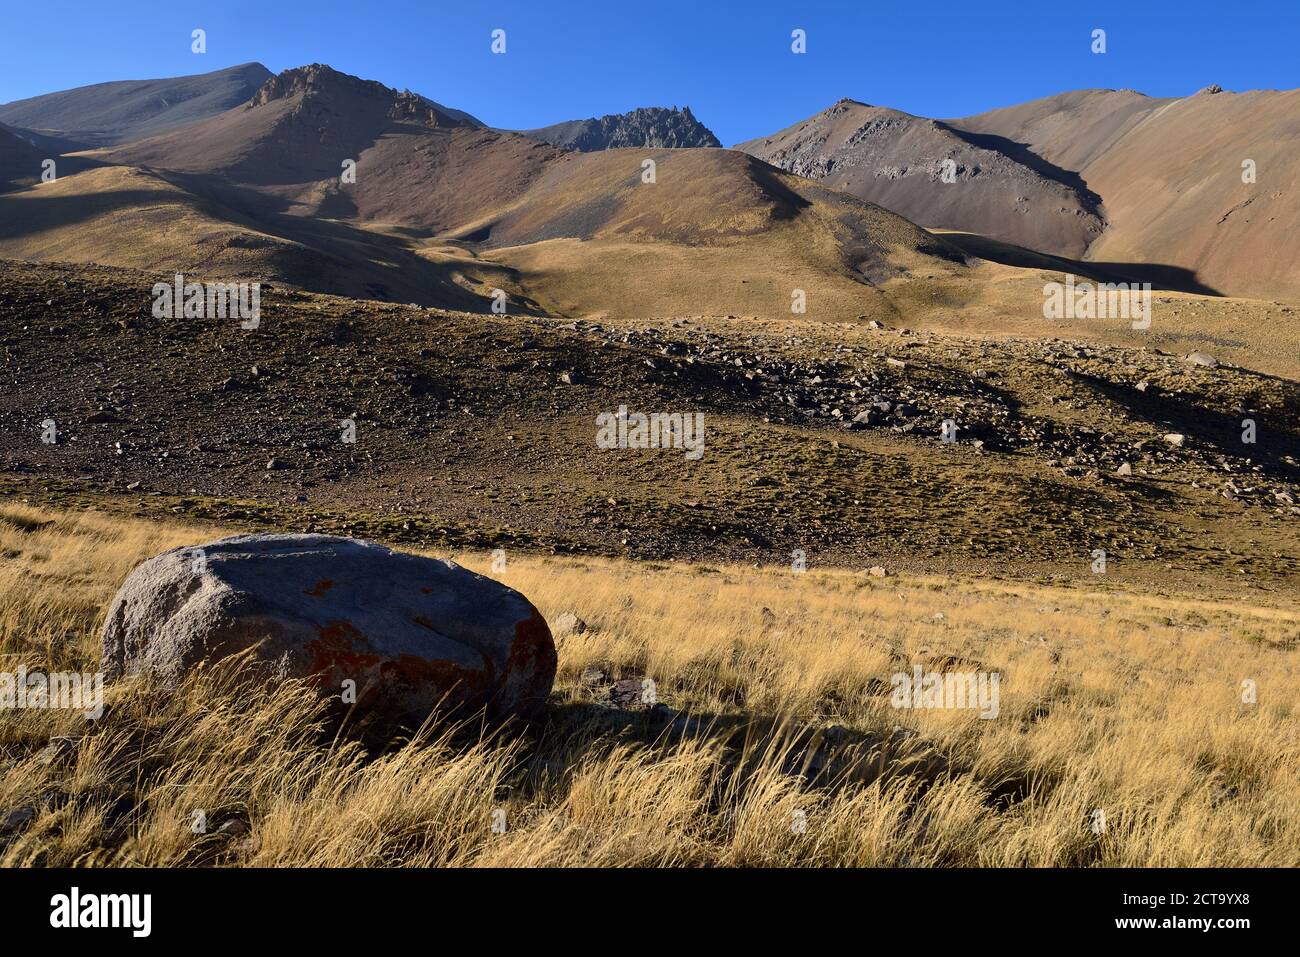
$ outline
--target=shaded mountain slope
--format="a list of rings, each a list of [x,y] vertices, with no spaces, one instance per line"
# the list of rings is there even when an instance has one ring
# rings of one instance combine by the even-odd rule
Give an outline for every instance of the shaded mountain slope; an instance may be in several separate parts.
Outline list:
[[[107,82],[38,96],[0,105],[0,122],[56,139],[69,149],[114,145],[176,129],[225,111],[247,100],[273,74],[259,63],[248,63],[213,72],[172,78]]]
[[[32,188],[0,195],[0,256],[39,261],[92,262],[147,270],[160,279],[178,271],[200,278],[236,279],[266,283],[279,282],[355,297],[442,304],[483,311],[491,304],[477,285],[502,285],[510,272],[494,264],[462,263],[444,256],[433,258],[415,255],[401,239],[339,223],[273,213],[263,208],[256,217],[240,210],[240,193],[228,191],[219,198],[181,175],[103,165]],[[483,281],[470,281],[463,276],[467,264]]]
[[[39,180],[41,173],[41,164],[46,155],[39,150],[18,133],[0,124],[0,191],[19,185],[29,185]]]

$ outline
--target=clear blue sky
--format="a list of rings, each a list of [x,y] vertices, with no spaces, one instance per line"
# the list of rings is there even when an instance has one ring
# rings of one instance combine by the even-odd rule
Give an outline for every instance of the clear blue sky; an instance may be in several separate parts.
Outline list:
[[[1228,90],[1300,87],[1300,0],[1127,0],[1123,2],[823,0],[807,4],[785,0],[624,0],[493,2],[482,0],[284,0],[62,0],[53,4],[7,0],[0,40],[0,102],[91,83],[203,72],[256,60],[274,71],[313,62],[413,90],[504,128],[524,128],[651,105],[689,105],[726,145],[777,130],[846,96],[927,116],[955,117],[1071,89],[1095,87],[1133,88],[1155,96],[1183,96],[1215,81]],[[190,31],[198,26],[207,30],[207,54],[190,53]],[[507,54],[492,55],[489,34],[495,27],[507,30]],[[807,54],[790,53],[792,29],[807,30]],[[1092,29],[1107,30],[1107,54],[1090,53]]]

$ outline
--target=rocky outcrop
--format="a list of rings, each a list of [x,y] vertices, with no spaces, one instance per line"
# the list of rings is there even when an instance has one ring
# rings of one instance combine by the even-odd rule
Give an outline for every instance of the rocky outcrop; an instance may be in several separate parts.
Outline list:
[[[651,107],[636,109],[624,114],[607,115],[597,119],[574,120],[523,132],[527,136],[562,148],[586,152],[620,148],[648,148],[653,149],[703,147],[719,148],[721,144],[711,131],[697,120],[688,107],[670,109]]]
[[[342,73],[322,64],[312,64],[287,70],[268,79],[246,104],[247,110],[285,99],[301,95],[306,105],[320,99],[341,113],[344,106],[354,109],[366,109],[362,104],[379,104],[387,119],[417,122],[430,127],[461,125],[465,122],[426,98],[407,90],[399,91],[377,82]]]

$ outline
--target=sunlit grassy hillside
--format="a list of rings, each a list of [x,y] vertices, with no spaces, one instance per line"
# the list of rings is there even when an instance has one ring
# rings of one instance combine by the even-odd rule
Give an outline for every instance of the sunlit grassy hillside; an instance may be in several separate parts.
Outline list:
[[[657,565],[506,554],[504,570],[483,553],[454,557],[525,592],[559,631],[560,672],[551,704],[535,725],[491,733],[431,725],[417,739],[370,750],[325,726],[312,692],[298,685],[257,686],[230,668],[215,668],[171,694],[133,680],[108,686],[106,714],[96,723],[64,710],[0,711],[0,861],[7,865],[911,865],[1300,865],[1299,609],[1013,583],[778,569]],[[133,565],[165,548],[215,538],[221,531],[90,514],[55,514],[7,503],[0,513],[0,670],[95,670],[102,610]],[[907,710],[890,707],[892,674],[925,670],[998,675],[998,716],[982,719],[976,710]],[[583,619],[576,629],[558,627],[566,612]],[[1255,688],[1254,704],[1243,701],[1243,681]]]

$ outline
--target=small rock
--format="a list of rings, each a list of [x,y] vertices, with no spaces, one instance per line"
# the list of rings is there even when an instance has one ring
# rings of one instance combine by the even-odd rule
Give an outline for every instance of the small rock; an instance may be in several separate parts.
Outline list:
[[[635,707],[645,704],[645,678],[630,678],[617,681],[611,686],[609,699],[612,704],[622,707]]]
[[[1186,361],[1194,365],[1211,368],[1215,368],[1219,366],[1219,362],[1213,355],[1197,351],[1186,356]]]
[[[880,566],[873,566],[868,569],[868,573],[871,577],[882,578],[886,577],[888,573],[884,567]]]
[[[1118,467],[1115,473],[1117,475],[1126,477],[1132,475],[1132,469],[1129,463],[1125,462]]]
[[[573,612],[567,612],[560,615],[556,620],[552,628],[553,637],[582,634],[586,632],[588,628],[587,623]]]
[[[1186,442],[1186,435],[1179,433],[1171,433],[1163,435],[1163,440],[1170,445],[1181,448],[1185,446]]]
[[[218,837],[228,840],[246,835],[249,831],[248,825],[244,822],[238,819],[231,819],[222,823],[215,832]]]
[[[47,745],[37,756],[37,760],[43,765],[48,766],[61,760],[75,751],[78,739],[70,736],[59,736],[51,738]]]
[[[32,808],[19,808],[8,812],[0,812],[0,836],[5,836],[16,832],[27,826],[35,817],[37,812]]]

